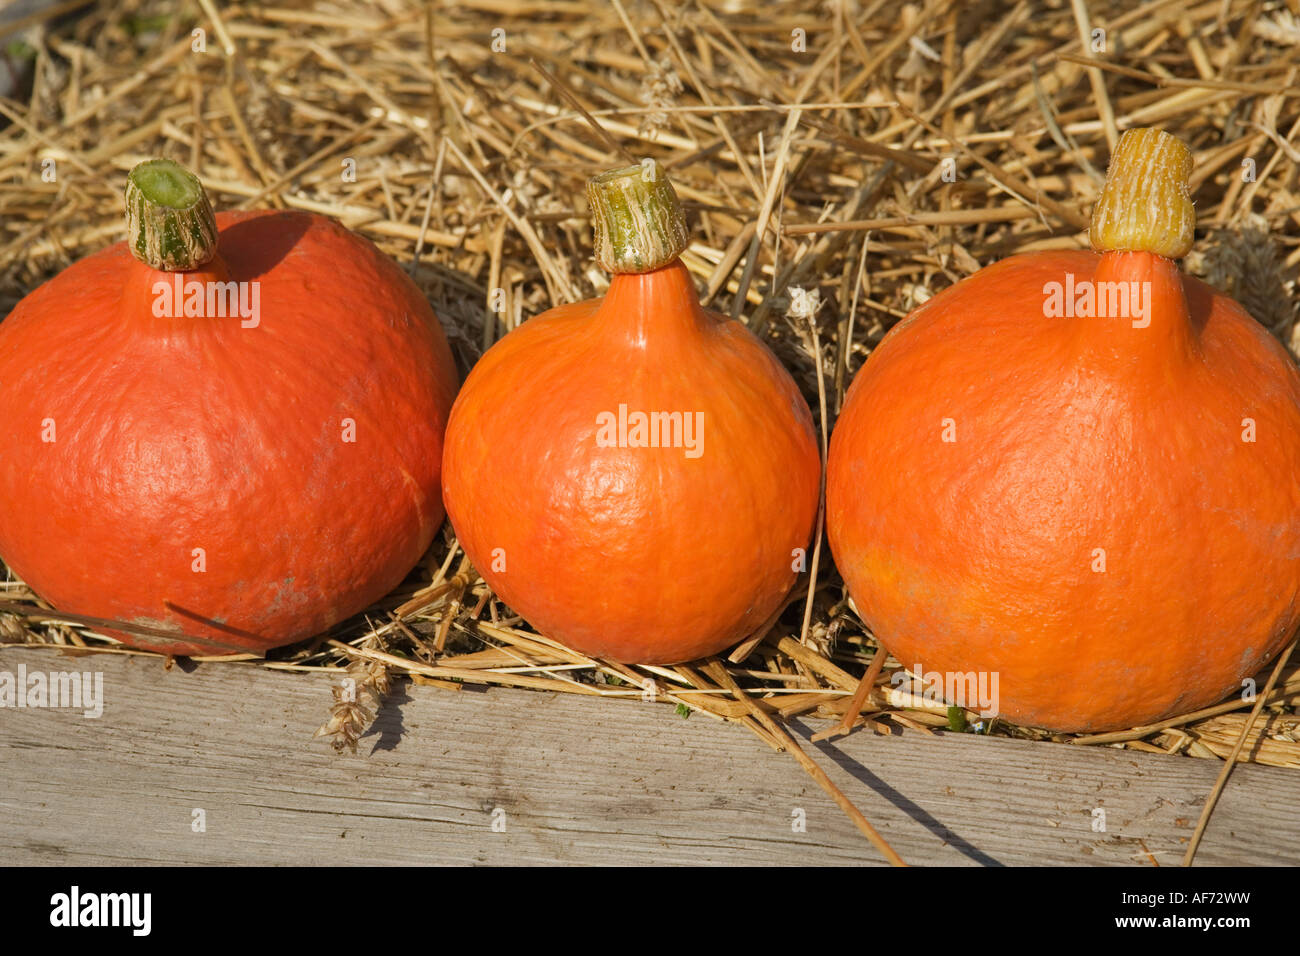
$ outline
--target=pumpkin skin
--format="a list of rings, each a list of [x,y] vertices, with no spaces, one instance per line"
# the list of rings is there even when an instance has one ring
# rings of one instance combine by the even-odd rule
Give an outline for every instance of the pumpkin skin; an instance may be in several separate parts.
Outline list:
[[[827,480],[827,528],[832,551],[860,614],[896,659],[929,672],[997,672],[1001,715],[1016,722],[1063,731],[1092,732],[1136,726],[1212,704],[1235,690],[1287,644],[1300,614],[1300,377],[1285,350],[1240,306],[1153,252],[1079,252],[1027,253],[986,268],[932,298],[890,331],[854,381],[831,439]],[[1044,317],[1045,286],[1068,273],[1080,281],[1150,281],[1150,326],[1136,329],[1129,318]],[[1255,441],[1243,441],[1247,417],[1255,422]]]
[[[671,664],[713,654],[746,636],[775,611],[795,580],[796,549],[807,548],[819,501],[820,459],[809,409],[791,378],[765,346],[739,323],[702,308],[686,267],[677,261],[645,273],[616,274],[604,299],[557,307],[523,324],[495,344],[473,368],[450,414],[444,462],[444,502],[462,548],[499,597],[542,633],[588,655],[629,663]],[[620,405],[642,412],[703,412],[703,439],[698,457],[687,458],[683,448],[603,447],[597,443],[599,415],[617,415]]]
[[[180,633],[176,641],[114,630],[112,635],[133,646],[175,654],[258,652],[317,634],[369,605],[399,583],[423,554],[441,523],[440,472],[442,433],[458,379],[450,351],[427,301],[401,269],[368,242],[324,217],[294,212],[218,213],[219,255],[201,268],[180,274],[187,280],[260,282],[260,325],[244,329],[240,317],[155,317],[153,283],[175,279],[136,260],[123,242],[78,262],[25,297],[0,326],[0,554],[21,578],[59,610]],[[54,422],[56,441],[41,440],[48,421]],[[355,422],[354,441],[345,441],[345,418]]]

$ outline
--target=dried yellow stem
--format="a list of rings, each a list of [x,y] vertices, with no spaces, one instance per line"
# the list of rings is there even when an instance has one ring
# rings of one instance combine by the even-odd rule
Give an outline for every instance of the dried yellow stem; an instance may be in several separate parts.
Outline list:
[[[1180,139],[1156,128],[1126,130],[1116,145],[1105,184],[1094,208],[1090,230],[1091,247],[1098,252],[1119,251],[1145,251],[1175,259],[1183,257],[1191,249],[1196,218],[1189,185],[1193,164],[1191,152]]]

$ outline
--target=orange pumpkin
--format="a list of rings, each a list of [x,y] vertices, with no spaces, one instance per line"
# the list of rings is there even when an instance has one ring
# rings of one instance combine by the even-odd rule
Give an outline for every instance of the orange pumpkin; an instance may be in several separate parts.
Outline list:
[[[162,160],[141,164],[128,177],[129,240],[71,266],[22,300],[0,327],[0,555],[21,578],[59,610],[122,622],[132,630],[112,632],[129,645],[178,654],[260,651],[319,633],[393,589],[420,558],[442,521],[440,474],[442,433],[458,379],[448,346],[428,303],[404,272],[369,243],[324,217],[292,212],[235,212],[214,216],[199,181],[180,166]]]
[[[589,184],[598,262],[614,276],[604,298],[556,308],[521,325],[492,347],[471,371],[450,415],[444,463],[446,508],[464,551],[498,595],[544,634],[590,655],[632,663],[678,663],[714,653],[746,636],[774,612],[792,585],[812,531],[819,498],[820,462],[809,409],[794,383],[772,354],[741,324],[703,309],[680,253],[687,243],[685,223],[672,186],[657,168],[637,166],[606,173]]]
[[[1208,705],[1235,691],[1286,645],[1300,616],[1300,374],[1283,348],[1238,303],[1180,272],[1175,260],[1189,251],[1195,221],[1188,190],[1192,156],[1179,139],[1150,129],[1127,131],[1119,142],[1091,226],[1092,251],[1018,255],[982,270],[931,299],[892,329],[855,379],[832,437],[827,476],[827,527],[833,554],[860,614],[894,657],[958,688],[962,673],[997,681],[999,713],[1016,722],[1064,731],[1098,731],[1139,725]]]

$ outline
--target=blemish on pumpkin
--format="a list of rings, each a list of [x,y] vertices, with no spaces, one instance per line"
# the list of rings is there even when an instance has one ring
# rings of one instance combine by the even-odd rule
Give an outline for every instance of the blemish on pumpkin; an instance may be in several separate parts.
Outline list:
[[[181,633],[182,629],[176,622],[167,620],[156,619],[143,616],[138,616],[125,622],[136,627],[164,630],[176,633]]]
[[[420,526],[424,528],[426,521],[426,514],[423,505],[423,497],[420,490],[420,486],[414,477],[402,466],[399,470],[404,482],[411,491],[412,501],[415,507]]]

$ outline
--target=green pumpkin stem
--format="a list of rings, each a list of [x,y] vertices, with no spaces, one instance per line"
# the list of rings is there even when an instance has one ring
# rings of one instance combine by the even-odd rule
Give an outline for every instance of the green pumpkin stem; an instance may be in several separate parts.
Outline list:
[[[196,269],[211,260],[217,252],[217,230],[212,206],[198,177],[176,162],[164,159],[154,159],[137,164],[128,175],[125,197],[128,243],[136,258],[155,269],[172,272]]]
[[[676,260],[689,243],[689,236],[681,206],[672,184],[660,166],[651,159],[641,164],[612,170],[590,179],[587,190],[593,227],[595,258],[603,269],[611,273],[644,273],[658,269]]]

